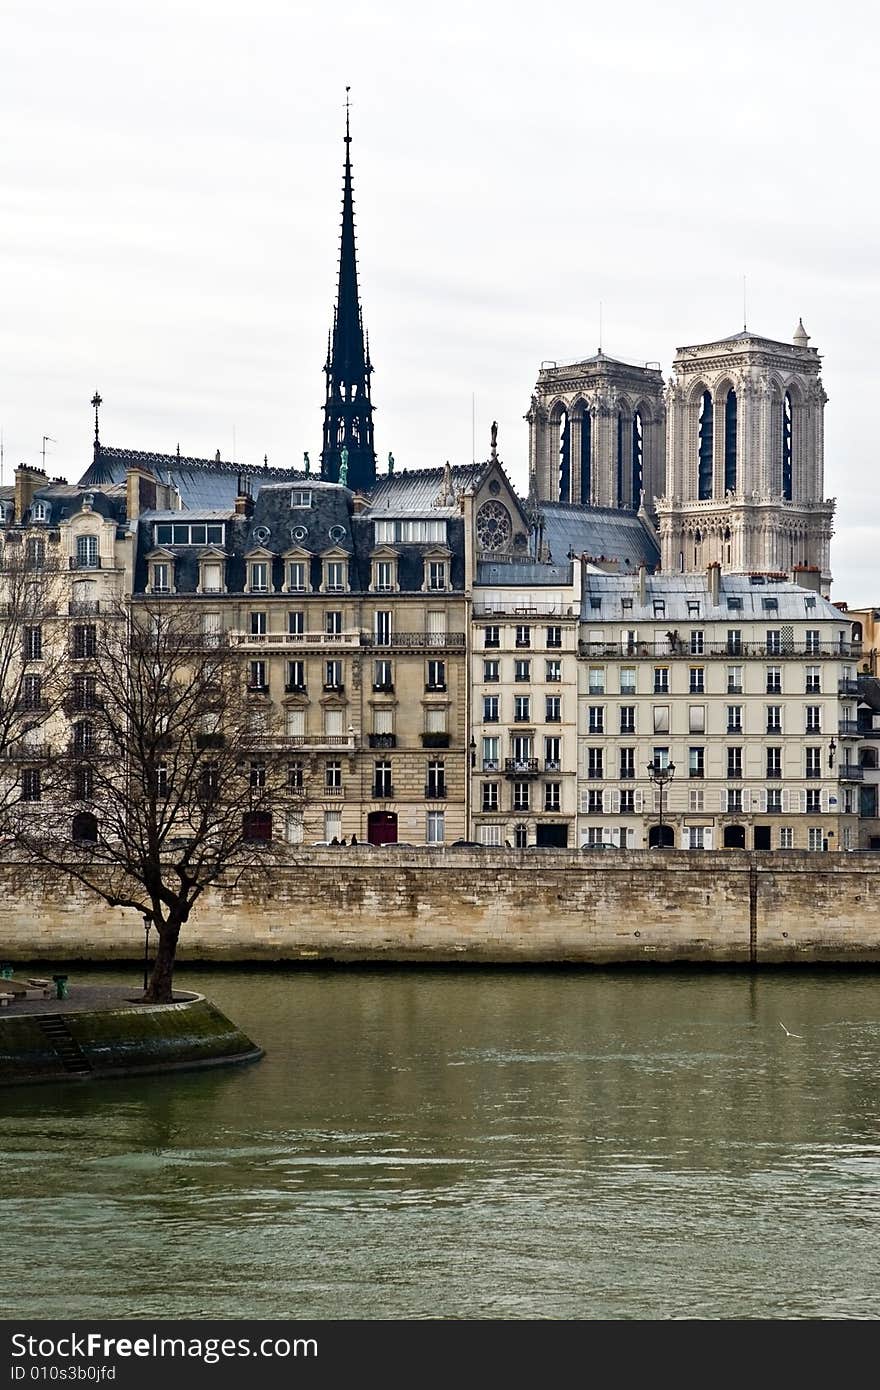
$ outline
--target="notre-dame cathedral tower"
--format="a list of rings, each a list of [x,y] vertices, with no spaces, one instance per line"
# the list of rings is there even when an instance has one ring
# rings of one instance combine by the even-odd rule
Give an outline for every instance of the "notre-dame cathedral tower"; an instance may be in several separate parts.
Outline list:
[[[655,502],[663,571],[699,571],[715,560],[728,572],[751,573],[819,571],[823,593],[830,588],[829,553],[835,502],[824,498],[823,410],[827,398],[820,379],[820,360],[800,321],[791,344],[760,337],[746,330],[717,342],[678,349],[666,393],[666,494]]]

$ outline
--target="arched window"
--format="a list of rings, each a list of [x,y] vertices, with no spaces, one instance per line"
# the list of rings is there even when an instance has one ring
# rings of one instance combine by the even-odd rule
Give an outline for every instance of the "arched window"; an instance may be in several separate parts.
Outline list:
[[[580,502],[589,506],[591,499],[591,466],[592,450],[591,446],[592,424],[592,418],[588,409],[584,409],[582,420],[580,474]]]
[[[514,841],[516,849],[523,849],[527,847],[528,843],[528,837],[527,826],[523,823],[519,823],[515,825],[514,836]]]
[[[698,500],[706,500],[712,498],[714,433],[713,426],[713,402],[708,390],[703,392],[699,421],[698,482]]]
[[[617,419],[616,481],[616,488],[615,505],[619,508],[624,506],[624,467],[626,430],[624,414],[619,413]]]
[[[632,427],[631,478],[631,492],[633,509],[637,510],[639,506],[644,483],[644,470],[643,466],[644,452],[644,431],[642,414],[640,410],[636,410],[633,417]]]
[[[786,392],[783,399],[782,410],[782,495],[784,499],[791,500],[793,495],[792,486],[792,401],[790,393]]]
[[[724,464],[725,492],[735,492],[737,483],[737,399],[736,392],[731,388],[727,394],[725,405],[725,435]]]
[[[96,816],[91,811],[82,811],[73,816],[71,838],[75,841],[94,843],[98,841],[98,822]]]
[[[567,410],[561,410],[559,418],[559,443],[558,498],[560,502],[569,502],[571,498],[570,488],[571,484],[570,449],[570,427],[569,416]]]

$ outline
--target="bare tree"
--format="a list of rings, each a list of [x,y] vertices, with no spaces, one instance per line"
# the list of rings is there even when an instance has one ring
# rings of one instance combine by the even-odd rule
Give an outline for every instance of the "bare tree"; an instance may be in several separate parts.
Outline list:
[[[44,774],[49,734],[63,697],[66,651],[59,611],[60,577],[56,566],[46,565],[44,542],[39,538],[24,539],[19,533],[7,534],[0,562],[0,831],[7,833],[12,810],[22,799],[39,798]]]
[[[218,634],[204,634],[192,606],[170,599],[103,606],[99,619],[73,627],[66,705],[70,739],[53,761],[51,778],[40,804],[19,807],[16,836],[27,853],[70,874],[113,906],[132,906],[157,929],[158,949],[145,999],[169,1002],[179,934],[201,894],[219,878],[235,878],[257,859],[272,835],[272,801],[281,784],[275,768],[253,751],[252,711],[265,695],[245,689],[242,657]]]

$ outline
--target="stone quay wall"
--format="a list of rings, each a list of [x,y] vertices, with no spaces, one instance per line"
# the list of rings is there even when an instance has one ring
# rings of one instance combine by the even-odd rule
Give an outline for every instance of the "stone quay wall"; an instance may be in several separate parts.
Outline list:
[[[613,964],[643,962],[767,964],[836,962],[880,964],[880,856],[856,853],[625,851],[575,852],[355,847],[269,853],[236,884],[219,885],[204,893],[181,935],[180,959],[191,961],[342,961]],[[136,912],[110,908],[74,880],[29,864],[0,862],[0,961],[134,960],[143,954],[143,923]]]

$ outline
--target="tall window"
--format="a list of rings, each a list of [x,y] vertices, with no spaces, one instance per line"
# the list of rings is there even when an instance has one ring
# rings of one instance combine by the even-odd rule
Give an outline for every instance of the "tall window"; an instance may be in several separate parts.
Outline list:
[[[390,760],[381,760],[374,763],[374,797],[388,797],[393,796],[392,774],[392,765]]]
[[[429,811],[426,817],[426,844],[443,844],[445,837],[445,814],[441,811]]]
[[[698,435],[698,499],[705,500],[712,498],[714,433],[713,426],[713,404],[710,392],[708,390],[703,393],[699,418]]]
[[[346,574],[347,564],[343,561],[327,561],[326,566],[326,580],[325,587],[328,592],[343,592],[346,587]]]
[[[427,663],[427,668],[426,689],[432,691],[446,691],[446,680],[445,661],[439,660],[432,660]]]
[[[786,391],[782,404],[782,424],[781,459],[782,467],[781,471],[782,495],[785,500],[793,500],[793,420],[792,401],[790,393]]]
[[[499,697],[495,695],[483,696],[483,722],[499,722]]]
[[[98,548],[98,537],[91,535],[82,535],[77,538],[77,545],[76,562],[77,568],[97,568],[99,559]]]
[[[531,701],[529,696],[524,696],[518,695],[514,697],[514,722],[529,723],[531,716]]]
[[[21,800],[35,802],[41,800],[41,777],[39,768],[27,768],[22,771],[21,790]]]
[[[583,409],[581,421],[580,478],[580,502],[588,506],[591,501],[591,471],[592,439],[592,418],[588,408]]]
[[[643,419],[640,411],[636,410],[633,417],[632,426],[632,449],[631,460],[632,464],[631,483],[631,497],[633,509],[637,510],[640,504],[641,493],[643,486]]]
[[[428,761],[427,771],[426,796],[435,799],[445,798],[446,794],[445,771],[445,761],[441,759]]]
[[[305,663],[301,660],[292,660],[287,662],[287,675],[286,688],[287,692],[302,692],[306,690],[305,671]]]
[[[374,615],[374,639],[377,645],[390,645],[392,638],[392,610],[377,610]]]
[[[561,697],[556,695],[545,697],[545,722],[561,722]]]
[[[562,628],[558,626],[548,626],[546,633],[546,646],[551,649],[554,648],[561,648],[562,644]]]
[[[307,587],[307,564],[303,561],[292,561],[287,563],[287,588],[289,592],[304,592]]]
[[[735,492],[737,483],[737,398],[735,390],[730,389],[727,394],[725,405],[725,442],[724,465],[724,484],[726,492]]]
[[[249,568],[249,592],[269,592],[269,565],[266,561],[252,562]]]
[[[37,661],[42,659],[42,628],[38,626],[24,628],[24,661]]]
[[[500,647],[500,628],[496,625],[492,625],[484,627],[484,647],[488,649],[496,649]]]

